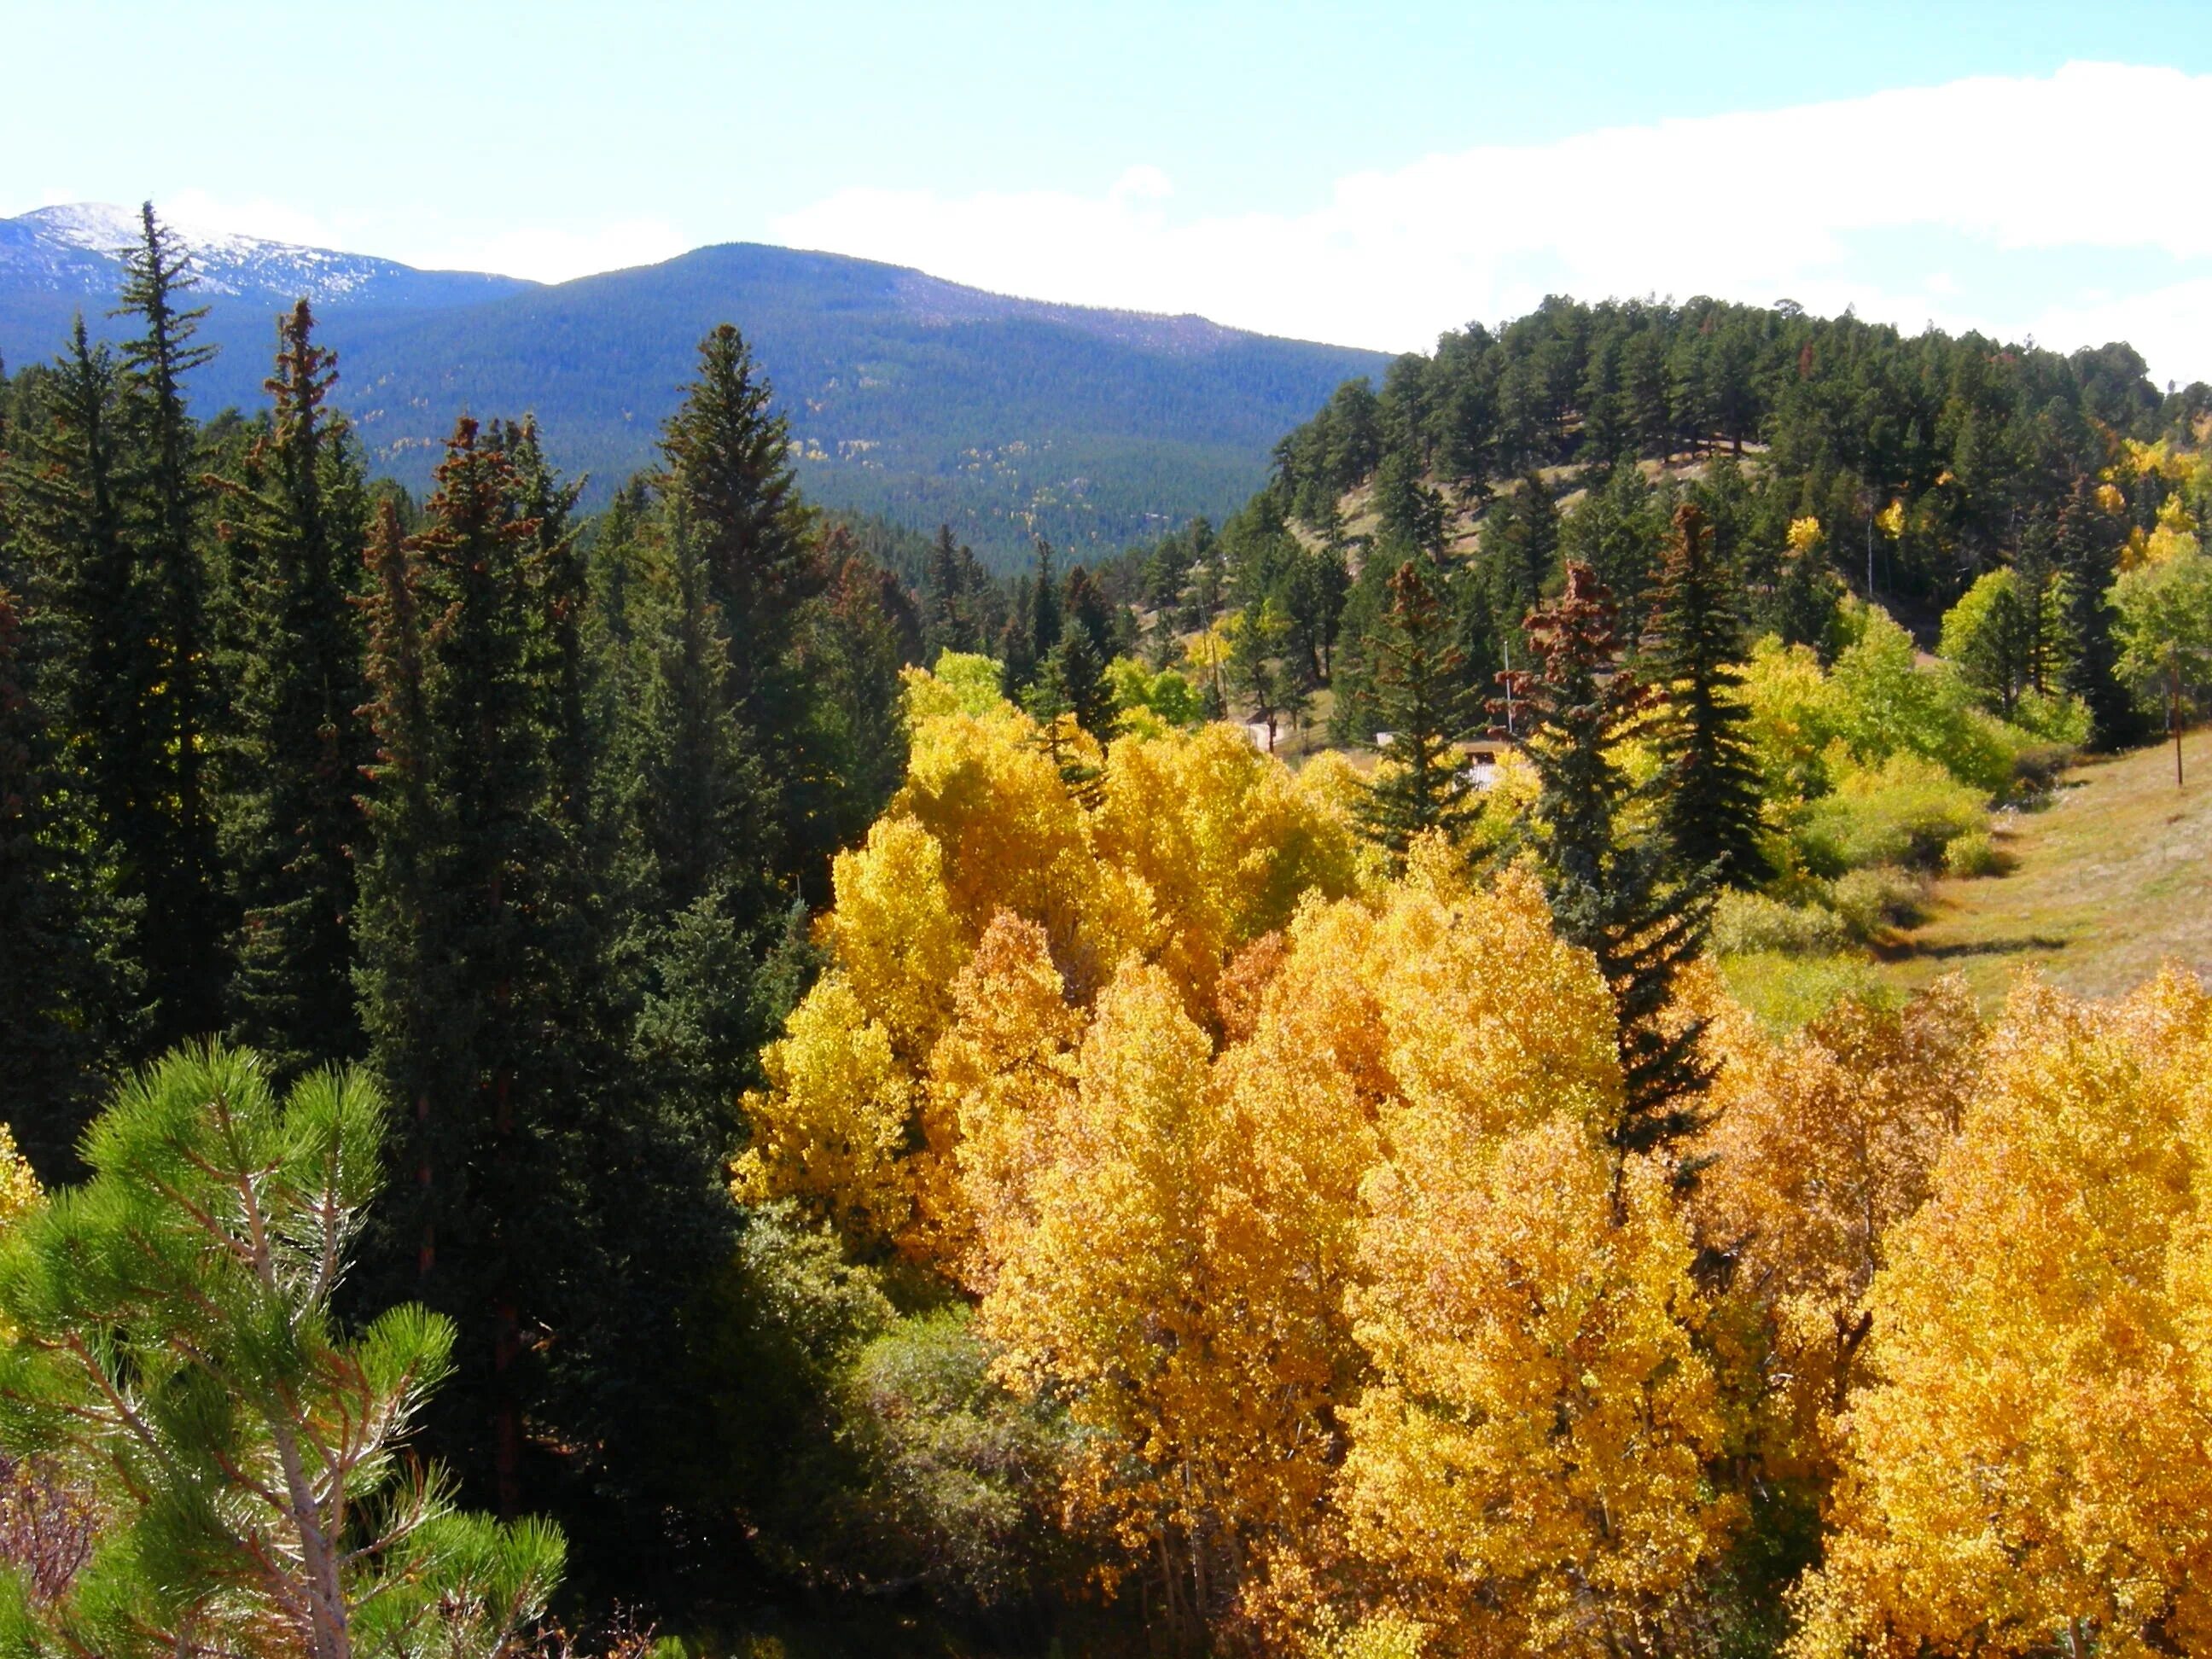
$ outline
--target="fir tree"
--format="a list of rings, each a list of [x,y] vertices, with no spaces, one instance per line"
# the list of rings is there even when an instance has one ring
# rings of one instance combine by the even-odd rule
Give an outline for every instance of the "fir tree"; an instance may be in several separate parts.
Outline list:
[[[682,405],[663,428],[664,493],[681,505],[698,540],[714,599],[726,633],[735,697],[757,719],[774,716],[775,668],[784,661],[785,629],[793,613],[821,586],[821,573],[811,544],[808,513],[797,491],[786,418],[771,411],[772,392],[738,331],[726,323],[714,330],[699,346],[699,371]]]
[[[843,798],[839,813],[842,841],[859,842],[902,781],[907,749],[900,630],[893,617],[893,607],[903,597],[895,579],[856,552],[842,559],[833,578],[816,632],[823,660],[823,708],[837,722],[838,775]]]
[[[1011,607],[1000,630],[997,644],[1001,694],[1009,701],[1018,702],[1038,672],[1039,659],[1034,646],[1028,596],[1028,585],[1025,580],[1018,590],[1016,604]]]
[[[1103,744],[1116,734],[1119,712],[1105,673],[1106,665],[1085,628],[1070,628],[1048,660],[1068,711],[1085,731]]]
[[[2087,709],[2090,718],[2090,747],[2100,750],[2118,749],[2140,735],[2142,723],[2132,696],[2118,673],[2118,647],[2113,635],[2113,611],[2107,596],[2116,576],[2119,532],[2099,503],[2087,477],[2077,479],[2072,495],[2061,509],[2057,534],[2057,567],[2063,576],[2062,600],[2070,653],[2061,674],[2061,685]]]
[[[766,874],[775,861],[774,828],[757,762],[726,689],[732,672],[720,609],[711,597],[705,556],[680,501],[672,504],[665,533],[673,592],[647,704],[646,787],[641,802],[646,845],[653,860],[658,914],[671,918],[708,899],[744,932],[764,910]]]
[[[138,788],[133,811],[145,823],[121,836],[137,863],[146,902],[144,951],[159,1043],[212,1031],[221,1024],[227,929],[208,763],[224,697],[212,674],[206,567],[200,540],[205,497],[195,429],[184,404],[183,380],[212,356],[215,348],[193,343],[204,309],[181,306],[196,283],[189,260],[149,203],[141,209],[142,243],[126,257],[118,315],[136,318],[143,330],[123,350],[119,415],[134,454],[124,510],[155,659],[144,714],[153,768]]]
[[[925,630],[930,661],[941,651],[973,652],[981,643],[968,597],[969,565],[973,564],[973,552],[956,544],[949,524],[941,524],[931,550],[925,578]]]
[[[91,1113],[101,1067],[118,1052],[127,1052],[136,998],[112,867],[102,860],[82,781],[73,770],[61,725],[40,696],[41,670],[55,665],[51,635],[5,586],[6,566],[0,562],[0,938],[8,943],[0,952],[0,1117],[46,1184],[76,1177],[77,1140]]]
[[[1502,676],[1529,733],[1525,750],[1541,786],[1533,814],[1541,874],[1560,936],[1591,951],[1615,999],[1624,1078],[1624,1107],[1612,1139],[1624,1151],[1646,1151],[1688,1133],[1698,1121],[1691,1103],[1711,1079],[1697,1054],[1698,1019],[1666,1020],[1674,977],[1701,946],[1712,902],[1709,885],[1667,881],[1668,847],[1657,838],[1624,841],[1622,820],[1637,792],[1612,755],[1621,743],[1648,728],[1654,702],[1650,690],[1618,666],[1615,612],[1610,596],[1587,566],[1571,562],[1564,595],[1532,613],[1525,629],[1537,666]]]
[[[118,969],[142,1000],[149,994],[155,931],[165,925],[150,904],[167,848],[161,785],[165,758],[153,716],[162,672],[150,585],[143,577],[125,517],[130,452],[123,433],[118,376],[107,349],[92,345],[80,315],[67,353],[39,381],[11,439],[8,495],[20,566],[38,576],[40,611],[51,641],[39,673],[39,700],[83,797],[79,815],[90,844],[110,850],[117,913],[128,920],[127,936],[117,942]],[[115,1057],[128,1062],[146,1051],[133,1044]]]
[[[1040,537],[1036,544],[1034,579],[1029,590],[1029,647],[1040,663],[1048,658],[1059,642],[1062,633],[1063,611],[1061,589],[1054,574],[1053,550],[1049,543]]]
[[[2054,528],[2041,514],[2033,516],[2022,530],[2014,564],[2020,602],[2027,628],[2026,683],[2039,694],[2048,694],[2059,681],[2067,656],[2064,647],[2063,584],[2057,580]]]
[[[1419,562],[1403,562],[1389,581],[1389,607],[1382,622],[1373,674],[1375,702],[1388,732],[1376,775],[1358,811],[1361,831],[1400,862],[1416,837],[1437,830],[1456,838],[1468,823],[1471,786],[1458,742],[1471,722],[1461,652],[1452,638],[1453,623]]]
[[[1085,631],[1102,663],[1115,655],[1115,609],[1098,584],[1085,567],[1079,565],[1069,572],[1063,596],[1063,611],[1066,629]]]
[[[1513,562],[1507,576],[1522,609],[1536,605],[1559,560],[1561,537],[1559,515],[1552,491],[1540,475],[1532,471],[1526,476],[1510,503],[1510,546]]]
[[[528,547],[538,526],[512,515],[520,485],[505,455],[465,416],[450,440],[422,531],[392,550],[387,519],[376,548],[380,589],[372,604],[372,719],[380,751],[370,793],[379,847],[362,891],[362,1012],[375,1071],[404,1109],[399,1162],[414,1187],[389,1214],[388,1273],[410,1251],[414,1293],[462,1326],[458,1410],[474,1409],[493,1424],[488,1479],[503,1515],[520,1505],[526,1319],[542,1319],[562,1260],[581,1237],[562,1153],[562,1114],[576,1081],[562,1042],[568,1007],[540,898],[560,851],[544,812],[549,769],[543,701],[532,695]]]
[[[250,452],[242,476],[224,482],[223,523],[244,616],[241,659],[236,668],[224,833],[240,919],[229,1003],[234,1038],[258,1048],[280,1080],[360,1053],[352,980],[356,860],[364,831],[357,794],[368,753],[361,626],[352,599],[362,569],[367,513],[365,489],[342,420],[323,407],[336,376],[332,353],[313,343],[311,311],[304,300],[279,325],[271,423]]]
[[[1750,888],[1769,873],[1759,842],[1763,787],[1755,759],[1742,729],[1750,710],[1730,693],[1743,682],[1733,665],[1741,654],[1741,625],[1735,606],[1735,574],[1714,556],[1711,532],[1698,507],[1686,502],[1677,508],[1646,648],[1649,674],[1663,687],[1667,707],[1661,749],[1666,757],[1659,815],[1680,876]]]
[[[772,392],[738,330],[725,324],[709,334],[700,348],[700,370],[683,404],[664,426],[661,490],[666,507],[682,512],[697,544],[726,653],[726,694],[771,787],[776,828],[773,844],[753,850],[776,857],[778,875],[819,890],[836,841],[838,790],[817,707],[823,694],[800,645],[802,610],[821,593],[826,575],[814,538],[812,515],[797,492],[786,419],[771,411]]]

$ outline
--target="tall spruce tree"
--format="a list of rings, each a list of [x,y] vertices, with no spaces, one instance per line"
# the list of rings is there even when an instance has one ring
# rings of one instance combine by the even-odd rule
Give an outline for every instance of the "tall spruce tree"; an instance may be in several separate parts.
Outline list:
[[[1048,657],[1060,641],[1063,622],[1063,599],[1061,586],[1054,574],[1054,548],[1041,537],[1036,543],[1034,581],[1029,591],[1029,644],[1039,662]]]
[[[1589,566],[1568,564],[1565,593],[1531,614],[1524,629],[1537,666],[1502,676],[1529,733],[1524,751],[1540,779],[1534,850],[1560,936],[1591,951],[1616,1001],[1625,1103],[1611,1138],[1624,1151],[1648,1151],[1690,1132],[1698,1121],[1693,1102],[1711,1078],[1696,1049],[1700,1020],[1668,1018],[1674,977],[1702,945],[1713,901],[1708,883],[1668,880],[1669,848],[1661,837],[1625,838],[1623,821],[1638,791],[1613,757],[1621,743],[1648,728],[1655,706],[1652,690],[1619,666],[1615,607]]]
[[[402,1110],[397,1165],[410,1185],[384,1216],[386,1289],[404,1288],[461,1327],[456,1395],[445,1439],[468,1477],[487,1483],[502,1515],[520,1510],[530,1365],[525,1331],[556,1322],[562,1267],[582,1237],[568,1140],[577,1082],[563,1034],[571,1010],[543,897],[561,850],[544,811],[550,770],[544,698],[533,694],[529,550],[538,526],[514,515],[521,487],[507,455],[465,416],[455,426],[421,532],[397,544],[388,514],[379,530],[370,647],[371,719],[380,750],[369,791],[377,850],[362,885],[362,1009],[374,1069]],[[453,1417],[490,1423],[490,1441],[453,1431]]]
[[[210,767],[225,691],[216,681],[208,613],[208,567],[203,544],[206,497],[197,431],[185,405],[184,379],[213,356],[214,347],[193,343],[204,309],[184,305],[196,283],[187,255],[148,202],[141,209],[141,243],[126,256],[117,315],[135,318],[142,331],[124,345],[118,415],[131,452],[128,488],[123,494],[125,531],[144,592],[155,678],[145,690],[150,774],[136,791],[133,815],[143,821],[121,836],[137,861],[147,904],[142,936],[158,1044],[210,1033],[221,1026],[228,937]]]
[[[771,872],[777,862],[776,825],[757,755],[727,685],[733,673],[720,610],[712,596],[707,556],[681,500],[670,503],[665,527],[672,590],[646,704],[645,773],[647,782],[641,801],[645,845],[652,857],[659,914],[671,918],[706,900],[744,933],[769,911]]]
[[[725,324],[710,332],[699,347],[699,369],[684,403],[663,427],[660,489],[666,507],[681,509],[697,544],[726,652],[726,696],[773,787],[778,830],[777,845],[758,850],[775,858],[780,875],[819,888],[836,840],[834,787],[814,707],[822,693],[799,644],[799,613],[822,592],[826,577],[816,544],[811,514],[797,491],[786,420],[772,410],[773,392],[738,330]]]
[[[2113,632],[2113,610],[2106,595],[2117,576],[2118,553],[2124,530],[2104,511],[2087,477],[2081,477],[2060,511],[2056,539],[2057,568],[2063,578],[2062,597],[2069,654],[2061,672],[2061,685],[2085,706],[2090,716],[2090,746],[2102,750],[2118,748],[2141,736],[2142,721],[2132,696],[2118,672],[2119,651]]]
[[[56,710],[41,697],[44,671],[58,665],[53,632],[8,586],[10,561],[0,558],[0,1115],[44,1184],[76,1178],[78,1139],[94,1108],[102,1070],[134,1046],[130,1040],[137,996],[112,861],[103,857],[88,796]]]
[[[154,716],[162,673],[151,587],[143,576],[126,517],[131,449],[124,433],[119,377],[108,349],[93,344],[79,315],[67,351],[35,384],[12,434],[6,477],[15,562],[35,590],[46,644],[38,674],[40,702],[64,752],[87,840],[112,862],[113,900],[128,931],[116,944],[118,969],[142,1003],[148,994],[153,931],[161,924],[149,905],[167,844],[161,782],[165,759]],[[140,1020],[116,1061],[135,1064],[150,1049],[150,1020]]]
[[[237,477],[223,482],[220,531],[228,546],[243,618],[227,763],[224,838],[240,917],[228,1013],[233,1039],[258,1048],[280,1081],[360,1054],[353,983],[356,872],[364,828],[359,800],[362,771],[369,758],[358,592],[368,514],[364,483],[343,418],[324,407],[336,377],[334,355],[314,342],[313,313],[304,299],[279,324],[271,420]]]
[[[1033,641],[1029,582],[1024,578],[1016,586],[1016,603],[1010,607],[999,631],[996,647],[999,663],[1001,695],[1010,701],[1018,702],[1036,677],[1039,667],[1039,656]]]
[[[940,651],[973,652],[981,643],[968,594],[968,569],[974,555],[956,543],[949,524],[941,524],[931,550],[925,578],[925,623],[927,655],[932,662]]]
[[[1729,694],[1743,682],[1735,666],[1743,648],[1735,574],[1714,552],[1711,533],[1699,508],[1686,502],[1676,510],[1645,648],[1646,669],[1665,696],[1660,817],[1680,876],[1749,888],[1770,872],[1759,841],[1763,793],[1756,761],[1743,728],[1751,711]]]
[[[1389,580],[1389,604],[1376,639],[1372,684],[1376,708],[1388,734],[1374,781],[1358,809],[1360,831],[1401,863],[1415,838],[1432,830],[1456,838],[1467,826],[1472,787],[1458,744],[1474,721],[1453,622],[1421,562],[1407,560]]]

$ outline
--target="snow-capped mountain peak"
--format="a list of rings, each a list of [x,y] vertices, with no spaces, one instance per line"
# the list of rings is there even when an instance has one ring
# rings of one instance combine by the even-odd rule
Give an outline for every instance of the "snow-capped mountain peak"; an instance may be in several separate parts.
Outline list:
[[[491,298],[532,285],[511,277],[472,273],[421,271],[397,262],[174,222],[169,226],[190,257],[199,295],[206,299],[228,298],[283,307],[303,297],[319,308],[373,305],[408,310]],[[110,204],[73,204],[45,207],[0,222],[0,273],[13,285],[106,298],[114,293],[124,253],[138,241],[141,231],[139,210]]]

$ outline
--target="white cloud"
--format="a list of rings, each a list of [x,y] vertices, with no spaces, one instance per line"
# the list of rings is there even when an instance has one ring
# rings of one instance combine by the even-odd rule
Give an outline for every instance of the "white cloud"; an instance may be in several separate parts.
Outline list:
[[[504,228],[466,226],[444,228],[441,234],[416,236],[406,251],[387,255],[422,268],[494,271],[550,282],[659,262],[689,250],[694,245],[672,226],[658,219],[633,219],[580,226]]]
[[[1132,167],[1103,198],[1055,191],[969,195],[850,188],[775,223],[776,240],[912,264],[947,278],[1046,299],[1203,314],[1273,332],[1398,349],[1425,347],[1443,328],[1523,311],[1548,290],[1583,295],[1711,293],[1762,303],[1786,295],[1818,311],[1857,310],[1913,328],[1928,319],[2068,345],[2134,337],[2160,375],[2212,378],[2212,313],[2192,272],[2177,287],[2172,262],[2212,267],[2212,218],[2176,204],[2173,169],[2124,159],[2194,155],[2212,121],[2212,79],[2166,69],[2077,63],[2041,79],[1980,78],[1825,104],[1605,129],[1540,145],[1489,146],[1339,179],[1327,200],[1302,213],[1176,219],[1169,180],[1157,167]],[[2087,250],[2106,300],[2053,285],[2051,250]],[[1978,277],[1960,269],[1960,238],[1982,247]],[[2154,283],[2134,268],[2148,255],[2160,267]]]

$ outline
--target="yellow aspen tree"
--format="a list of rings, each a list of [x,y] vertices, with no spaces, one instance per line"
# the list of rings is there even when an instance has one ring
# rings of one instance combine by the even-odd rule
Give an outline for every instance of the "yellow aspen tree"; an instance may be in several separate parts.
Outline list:
[[[1091,815],[1071,794],[1039,743],[1036,723],[1012,713],[994,716],[945,715],[921,721],[913,734],[908,780],[887,814],[914,818],[941,848],[950,904],[976,937],[999,908],[1009,908],[1045,927],[1056,959],[1086,1000],[1125,954],[1140,948],[1152,929],[1152,902],[1142,882],[1097,855]]]
[[[863,848],[839,854],[833,862],[834,908],[818,931],[862,1005],[885,1030],[902,1064],[919,1069],[951,1016],[953,985],[970,954],[973,933],[955,913],[946,888],[942,848],[923,827],[910,817],[885,817],[872,828]]]
[[[1376,924],[1361,966],[1382,1024],[1381,1160],[1364,1180],[1358,1281],[1348,1303],[1375,1381],[1345,1414],[1351,1437],[1337,1491],[1347,1542],[1391,1613],[1433,1627],[1447,1650],[1617,1653],[1647,1647],[1693,1577],[1725,1544],[1736,1512],[1708,1479],[1727,1428],[1715,1374],[1697,1339],[1705,1309],[1689,1276],[1692,1243],[1664,1180],[1653,1169],[1618,1167],[1601,1136],[1620,1086],[1611,1000],[1590,957],[1558,942],[1534,882],[1516,872],[1458,901],[1415,860]]]
[[[1984,1030],[1964,979],[1950,975],[1893,1011],[1847,999],[1790,1038],[1775,1041],[1708,975],[1695,997],[1708,1022],[1704,1046],[1716,1066],[1708,1124],[1687,1152],[1705,1166],[1688,1200],[1698,1237],[1729,1265],[1725,1310],[1745,1334],[1741,1359],[1768,1474],[1825,1476],[1832,1471],[1826,1425],[1842,1407],[1872,1319],[1863,1304],[1892,1229],[1925,1202],[1936,1161],[1954,1134],[1978,1070]]]
[[[1351,1543],[1396,1611],[1439,1632],[1442,1651],[1610,1655],[1654,1651],[1697,1574],[1725,1545],[1736,1505],[1713,1488],[1708,1468],[1723,1449],[1725,1425],[1714,1371],[1694,1339],[1700,1312],[1687,1235],[1659,1172],[1643,1164],[1620,1171],[1589,1123],[1572,1109],[1499,1135],[1472,1137],[1440,1112],[1410,1113],[1369,1184],[1363,1283],[1352,1297],[1357,1330],[1379,1377],[1346,1415],[1351,1441],[1338,1494]]]
[[[925,1146],[917,1178],[922,1225],[919,1252],[936,1260],[979,1295],[990,1289],[1000,1261],[1033,1219],[1030,1188],[1034,1175],[1048,1163],[1076,1079],[1075,1049],[1085,1030],[1085,1016],[1068,1004],[1043,928],[1003,909],[995,915],[953,988],[954,1018],[930,1056],[924,1112]]]
[[[1089,1434],[1069,1481],[1073,1508],[1112,1528],[1136,1571],[1154,1564],[1171,1622],[1186,1630],[1231,1617],[1254,1559],[1295,1541],[1320,1516],[1339,1449],[1331,1425],[1359,1364],[1340,1304],[1356,1231],[1358,1179],[1371,1155],[1356,1092],[1325,1049],[1308,1048],[1282,981],[1269,990],[1251,1044],[1215,1066],[1207,1035],[1184,1010],[1182,991],[1160,967],[1130,962],[1101,996],[1046,1156],[1024,1174],[1026,1195],[1003,1227],[987,1229],[994,1268],[981,1315],[1010,1378],[1056,1390]]]
[[[832,1226],[856,1251],[872,1255],[901,1235],[913,1218],[914,1199],[910,1173],[902,1166],[916,1104],[915,1079],[897,1060],[887,1027],[871,1017],[847,975],[834,968],[819,979],[787,1021],[784,1034],[762,1052],[768,1088],[746,1094],[743,1103],[751,1126],[752,1144],[735,1164],[732,1189],[742,1202],[756,1203],[787,1197]]]
[[[1215,724],[1196,731],[1118,741],[1110,750],[1096,836],[1100,856],[1140,879],[1154,901],[1154,936],[1146,951],[1183,987],[1194,1013],[1212,1003],[1214,981],[1235,951],[1251,940],[1284,927],[1299,900],[1309,892],[1340,896],[1352,888],[1355,840],[1347,817],[1299,787],[1290,772],[1229,726]]]
[[[980,1306],[982,1330],[1000,1346],[1003,1373],[1033,1388],[1057,1387],[1089,1435],[1069,1479],[1078,1510],[1112,1523],[1132,1552],[1179,1552],[1220,1527],[1224,1469],[1203,1454],[1206,1417],[1231,1408],[1206,1362],[1213,1314],[1204,1256],[1203,1211],[1212,1134],[1209,1042],[1163,970],[1133,963],[1103,993],[1080,1053],[1078,1087],[1052,1137],[1051,1157],[1028,1181],[1028,1203],[994,1262],[994,1285]]]
[[[2118,1656],[2212,1652],[2212,1400],[2203,1369],[2203,1229],[2212,1212],[2204,1136],[2212,1107],[2212,1000],[2192,975],[2174,969],[2118,1005],[2079,1002],[2030,977],[2017,986],[1990,1042],[1984,1069],[1921,1210],[1895,1229],[1867,1300],[1875,1322],[1862,1362],[1868,1376],[1842,1420],[1847,1455],[1823,1567],[1800,1589],[1797,1659],[1852,1653]]]

